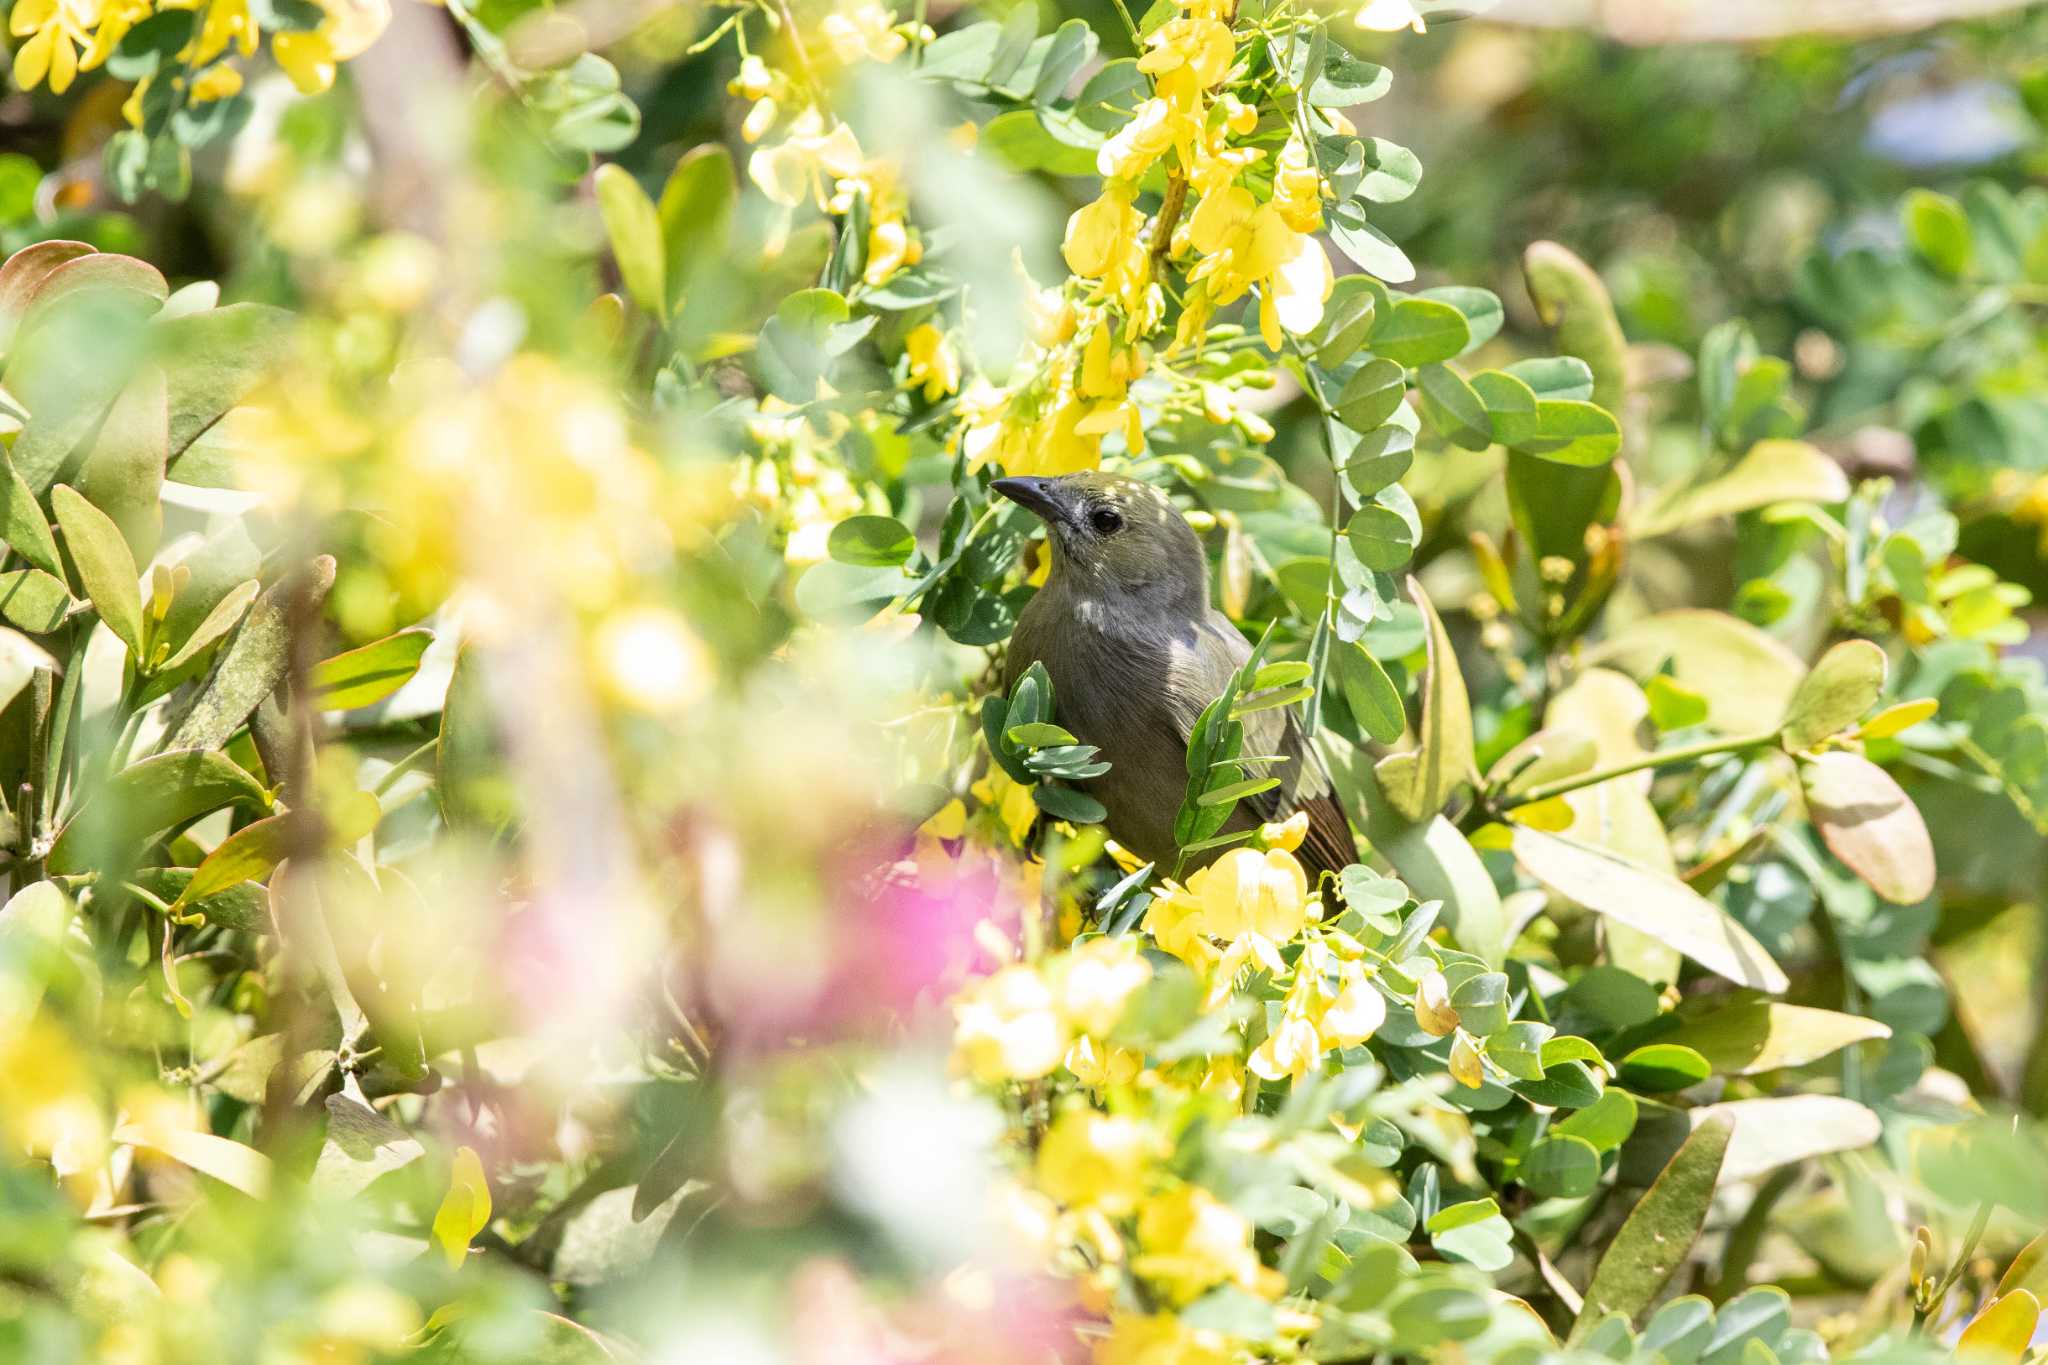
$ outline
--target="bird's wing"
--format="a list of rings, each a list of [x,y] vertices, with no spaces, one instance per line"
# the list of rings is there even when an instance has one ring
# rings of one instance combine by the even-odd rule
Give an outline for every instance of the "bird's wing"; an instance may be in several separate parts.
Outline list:
[[[1281,779],[1281,786],[1247,799],[1240,810],[1259,820],[1276,819],[1296,810],[1309,813],[1309,830],[1300,852],[1312,875],[1319,870],[1337,871],[1356,860],[1356,840],[1319,759],[1305,737],[1293,708],[1275,708],[1246,715],[1243,752],[1249,755],[1282,755],[1288,761],[1262,769]],[[1203,709],[1223,691],[1231,676],[1250,657],[1250,646],[1229,620],[1212,611],[1198,632],[1193,648],[1177,650],[1166,677],[1165,701],[1184,744],[1188,740]]]

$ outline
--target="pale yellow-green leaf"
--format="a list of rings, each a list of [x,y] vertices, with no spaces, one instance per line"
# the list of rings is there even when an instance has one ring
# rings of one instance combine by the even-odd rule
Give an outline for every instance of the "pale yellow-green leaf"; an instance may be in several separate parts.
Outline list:
[[[262,1198],[268,1191],[271,1174],[270,1158],[241,1143],[224,1137],[161,1123],[136,1123],[119,1126],[112,1135],[116,1141],[155,1151],[256,1198]]]
[[[1933,698],[1923,698],[1910,701],[1900,702],[1884,709],[1859,728],[1858,735],[1864,739],[1887,738],[1897,735],[1934,716],[1938,710],[1938,701]]]
[[[1778,726],[1806,671],[1803,660],[1780,642],[1735,617],[1710,610],[1682,609],[1642,618],[1621,628],[1587,653],[1588,664],[1607,664],[1645,680],[1668,661],[1678,683],[1708,699],[1710,725],[1731,736],[1766,732]]]
[[[57,672],[56,662],[44,649],[16,631],[0,628],[0,709],[12,702],[28,684],[37,671]]]
[[[436,1213],[433,1223],[433,1236],[452,1266],[459,1268],[467,1256],[470,1242],[489,1222],[492,1204],[490,1192],[479,1157],[473,1149],[465,1146],[457,1150],[452,1165],[450,1186]]]
[[[1906,794],[1886,772],[1860,755],[1838,750],[1800,762],[1800,775],[1808,813],[1831,853],[1882,897],[1898,904],[1913,904],[1925,899],[1933,889],[1936,872],[1934,849],[1923,819]]]
[[[1648,795],[1655,774],[1645,769],[1568,793],[1563,798],[1574,810],[1573,837],[1608,849],[1656,873],[1676,878],[1676,866],[1667,833]],[[1590,668],[1553,699],[1545,723],[1578,729],[1593,737],[1595,765],[1614,766],[1637,760],[1646,751],[1639,736],[1653,708],[1649,693],[1621,673],[1605,668]],[[1609,962],[1654,983],[1676,981],[1681,953],[1662,939],[1610,917],[1603,928]],[[1668,675],[1658,674],[1651,680],[1669,682]]]
[[[1870,640],[1844,640],[1828,650],[1803,680],[1790,702],[1780,738],[1787,751],[1801,752],[1852,727],[1874,705],[1882,692],[1888,671],[1884,651]]]
[[[1655,937],[1700,965],[1739,984],[1778,994],[1789,984],[1783,971],[1742,925],[1680,881],[1658,873],[1602,847],[1521,826],[1513,831],[1514,856],[1533,877],[1557,894],[1637,931]]]
[[[160,672],[172,672],[188,663],[202,651],[235,627],[259,594],[261,586],[258,580],[249,579],[235,586],[217,602],[186,639],[161,667]]]
[[[1836,1096],[1803,1094],[1728,1101],[1693,1109],[1686,1114],[1695,1128],[1718,1117],[1735,1127],[1721,1175],[1729,1182],[1750,1179],[1793,1161],[1871,1146],[1882,1135],[1882,1124],[1876,1113],[1858,1102]]]
[[[61,950],[61,943],[72,914],[72,903],[58,883],[38,880],[17,891],[0,910],[0,1037],[14,1036],[35,1013],[47,987],[50,974],[47,959]]]
[[[1697,484],[1667,491],[1631,522],[1631,533],[1640,540],[1701,522],[1792,500],[1829,504],[1848,498],[1850,482],[1840,466],[1815,446],[1801,440],[1773,439],[1757,442],[1735,466],[1719,476]]]
[[[61,579],[64,573],[54,537],[34,494],[9,460],[0,476],[0,539],[36,568]]]
[[[1890,1037],[1891,1029],[1876,1020],[1824,1009],[1753,999],[1730,1004],[1688,1020],[1677,1032],[1659,1038],[1697,1050],[1721,1074],[1746,1075],[1808,1064],[1857,1042]]]
[[[1410,576],[1407,586],[1424,619],[1427,661],[1416,749],[1382,759],[1376,770],[1382,792],[1407,821],[1419,822],[1442,811],[1456,785],[1473,780],[1476,773],[1469,697],[1449,636],[1418,580]]]
[[[287,813],[258,820],[229,836],[206,856],[172,907],[173,912],[183,912],[186,906],[248,881],[261,881],[289,854],[294,814]]]
[[[323,710],[350,710],[372,705],[402,688],[418,671],[422,657],[434,638],[433,631],[415,626],[325,660],[313,667],[308,680],[317,706]]]
[[[2032,1240],[2017,1254],[1999,1281],[1997,1292],[2000,1296],[2021,1288],[2033,1293],[2038,1300],[2048,1300],[2048,1233],[2043,1233]]]
[[[600,166],[594,176],[595,194],[624,287],[635,303],[657,319],[666,317],[665,257],[660,220],[653,202],[629,172],[613,163]]]
[[[127,645],[135,658],[142,659],[143,620],[138,571],[127,543],[117,525],[77,491],[61,483],[53,487],[51,497],[57,520],[92,604],[111,631]]]
[[[2040,1302],[2026,1289],[2015,1289],[1998,1297],[1965,1327],[1956,1343],[1956,1358],[1963,1362],[2006,1362],[2017,1365],[2026,1357],[2040,1318]]]
[[[1498,967],[1506,949],[1506,925],[1500,894],[1471,841],[1441,814],[1419,823],[1403,819],[1380,792],[1371,762],[1363,752],[1344,744],[1325,748],[1325,761],[1342,802],[1363,829],[1374,850],[1386,858],[1417,898],[1444,903],[1444,920],[1457,946]]]

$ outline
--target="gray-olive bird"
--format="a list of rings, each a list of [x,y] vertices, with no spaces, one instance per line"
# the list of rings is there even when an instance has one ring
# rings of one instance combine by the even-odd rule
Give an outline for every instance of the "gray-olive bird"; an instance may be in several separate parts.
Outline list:
[[[1177,851],[1172,827],[1187,785],[1186,746],[1197,719],[1252,653],[1239,629],[1210,605],[1206,557],[1192,528],[1156,488],[1132,479],[1098,472],[996,479],[993,490],[1029,509],[1045,523],[1052,557],[1048,579],[1020,614],[1008,648],[1006,688],[1034,662],[1042,663],[1052,682],[1057,721],[1082,743],[1096,745],[1111,768],[1085,788],[1105,806],[1110,836],[1163,871],[1172,871]],[[1224,830],[1240,830],[1302,810],[1309,815],[1309,831],[1298,852],[1312,880],[1324,869],[1335,871],[1356,860],[1356,841],[1291,708],[1274,708],[1245,716],[1245,754],[1284,756],[1287,761],[1264,770],[1281,784],[1240,803]]]

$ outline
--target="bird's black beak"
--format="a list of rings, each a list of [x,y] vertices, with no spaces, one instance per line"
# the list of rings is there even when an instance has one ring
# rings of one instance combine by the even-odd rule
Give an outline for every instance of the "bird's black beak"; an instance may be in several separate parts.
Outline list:
[[[993,491],[1024,507],[1048,523],[1063,522],[1067,519],[1065,507],[1052,490],[1052,480],[1038,477],[1007,477],[992,481],[991,487]]]

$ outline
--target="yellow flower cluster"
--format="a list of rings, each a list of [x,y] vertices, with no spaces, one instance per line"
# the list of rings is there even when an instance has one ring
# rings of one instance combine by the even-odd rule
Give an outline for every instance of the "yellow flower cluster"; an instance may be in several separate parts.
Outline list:
[[[1064,1065],[1084,1083],[1098,1086],[1130,1079],[1136,1072],[1138,1057],[1106,1041],[1133,994],[1145,985],[1152,973],[1133,936],[1091,939],[1042,966],[1014,963],[977,982],[955,1002],[955,1056],[970,1075],[983,1082],[1038,1079]]]
[[[1146,346],[1132,342],[1106,306],[1076,305],[1059,290],[1038,290],[1032,295],[1033,350],[1012,386],[998,390],[981,381],[969,387],[960,403],[966,419],[958,430],[960,445],[975,468],[992,462],[1011,475],[1054,475],[1097,467],[1104,437],[1120,431],[1127,454],[1141,454],[1145,444],[1139,410],[1129,399],[1129,385],[1144,375],[1150,362]]]
[[[30,90],[46,81],[52,93],[65,93],[79,72],[100,67],[132,28],[157,13],[175,10],[199,11],[194,35],[176,60],[195,72],[188,95],[197,103],[229,97],[241,90],[240,71],[218,60],[231,50],[245,58],[254,56],[262,31],[248,0],[37,0],[19,0],[9,15],[9,32],[25,40],[15,51],[12,70],[17,87]],[[271,54],[302,93],[317,93],[331,87],[338,64],[361,54],[389,26],[389,0],[321,0],[323,21],[311,30],[273,32]],[[141,122],[141,99],[154,76],[140,82],[123,109],[131,124]]]
[[[788,122],[779,141],[755,150],[748,163],[750,179],[772,201],[790,210],[808,201],[834,216],[849,213],[858,198],[866,198],[868,219],[867,255],[862,277],[868,285],[881,285],[899,270],[922,260],[923,245],[908,223],[899,167],[886,158],[866,158],[852,129],[816,102],[806,102]],[[906,51],[908,40],[887,10],[871,2],[826,15],[820,27],[828,49],[843,67],[866,61],[889,63]],[[754,102],[741,127],[747,142],[758,142],[780,123],[784,110],[793,101],[815,97],[815,91],[770,68],[758,55],[748,54],[728,90]]]

